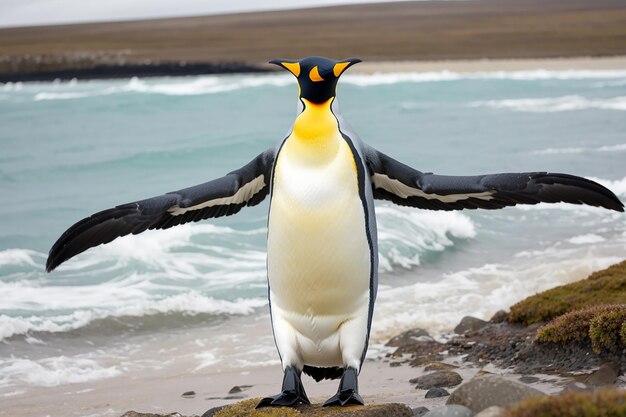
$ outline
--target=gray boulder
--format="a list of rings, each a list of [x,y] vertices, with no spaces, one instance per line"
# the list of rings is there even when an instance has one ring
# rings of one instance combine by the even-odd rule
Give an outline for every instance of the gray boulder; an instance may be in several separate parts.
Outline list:
[[[474,412],[468,408],[463,406],[457,405],[445,405],[434,409],[423,415],[423,417],[474,417]]]
[[[450,395],[448,391],[443,388],[438,387],[434,387],[430,389],[429,389],[425,395],[425,398],[429,399],[430,398],[436,398],[448,396]]]
[[[413,417],[422,417],[427,413],[429,412],[429,409],[425,407],[421,406],[416,408],[415,408],[411,411],[413,411]]]
[[[529,386],[494,375],[483,375],[485,376],[476,377],[456,389],[447,400],[446,404],[452,404],[463,405],[469,408],[475,412],[479,412],[489,407],[494,406],[507,407],[525,398],[546,395],[542,392]]]

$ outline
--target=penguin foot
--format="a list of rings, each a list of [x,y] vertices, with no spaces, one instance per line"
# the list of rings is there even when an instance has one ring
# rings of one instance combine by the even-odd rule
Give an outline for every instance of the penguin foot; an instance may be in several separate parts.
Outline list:
[[[364,405],[364,401],[358,393],[351,389],[339,391],[332,397],[327,400],[323,405],[324,407],[335,406],[360,405]]]
[[[364,401],[358,393],[358,388],[357,373],[356,369],[349,367],[344,372],[341,379],[337,393],[323,404],[324,407],[331,406],[363,405],[364,405]]]
[[[270,397],[265,397],[257,404],[256,408],[271,407],[291,407],[300,403],[311,404],[305,392],[300,377],[301,373],[302,372],[293,367],[290,366],[285,369],[281,393]]]
[[[306,395],[307,394],[300,394],[293,392],[283,391],[282,393],[272,396],[263,398],[256,406],[255,408],[272,407],[290,407],[295,406],[301,403],[310,404],[310,402]]]

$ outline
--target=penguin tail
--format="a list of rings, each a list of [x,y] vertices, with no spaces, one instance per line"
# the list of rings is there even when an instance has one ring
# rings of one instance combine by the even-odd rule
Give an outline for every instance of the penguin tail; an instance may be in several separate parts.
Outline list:
[[[304,365],[303,370],[304,373],[310,376],[317,382],[327,379],[332,380],[341,378],[344,372],[344,369],[339,367],[316,367],[312,366]]]

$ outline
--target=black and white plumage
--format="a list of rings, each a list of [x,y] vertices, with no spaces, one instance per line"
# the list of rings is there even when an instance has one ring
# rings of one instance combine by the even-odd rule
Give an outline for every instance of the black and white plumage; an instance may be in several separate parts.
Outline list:
[[[283,367],[284,377],[281,393],[263,399],[258,406],[289,406],[308,401],[300,376],[303,371],[317,380],[341,378],[338,391],[324,405],[363,404],[358,391],[357,379],[367,348],[376,294],[378,254],[374,199],[387,200],[395,204],[431,210],[496,209],[514,205],[563,202],[601,207],[622,212],[625,207],[610,190],[592,181],[571,175],[542,172],[496,174],[473,176],[444,176],[420,172],[364,144],[339,115],[335,99],[335,87],[342,72],[360,60],[354,59],[335,61],[319,57],[310,57],[299,61],[273,60],[297,77],[300,89],[299,113],[291,131],[277,146],[262,153],[245,166],[213,181],[159,196],[114,207],[85,218],[68,229],[52,247],[46,266],[49,272],[65,261],[91,247],[110,242],[118,237],[236,213],[244,207],[258,204],[269,195],[271,201],[268,219],[268,272],[270,311],[275,340]]]

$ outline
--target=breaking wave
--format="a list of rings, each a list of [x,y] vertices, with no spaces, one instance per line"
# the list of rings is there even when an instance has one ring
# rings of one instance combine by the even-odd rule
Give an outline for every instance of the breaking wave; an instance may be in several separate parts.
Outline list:
[[[280,87],[295,85],[295,81],[290,74],[268,74],[264,75],[236,75],[142,78],[134,77],[126,81],[79,81],[44,83],[7,83],[0,86],[3,95],[12,94],[30,95],[34,101],[81,99],[116,94],[132,93],[186,96],[223,93],[245,89],[271,86]],[[383,73],[367,74],[348,74],[342,78],[342,83],[361,87],[407,83],[422,83],[445,82],[464,80],[500,80],[523,81],[552,80],[626,79],[626,70],[567,70],[557,71],[541,70],[478,72],[461,73],[443,70],[432,72]],[[580,101],[572,103],[543,103],[549,108],[564,106],[593,106],[607,106],[611,109],[624,110],[624,103],[620,101],[605,103],[581,103]],[[512,106],[505,100],[493,102],[478,102],[482,105],[493,106]],[[529,106],[522,103],[517,103],[518,106]]]
[[[547,113],[586,110],[592,109],[605,110],[626,111],[626,96],[621,96],[610,98],[588,98],[577,95],[570,95],[559,97],[512,99],[498,100],[476,101],[469,104],[472,107],[483,107],[495,109],[503,109],[521,112],[542,113]]]

